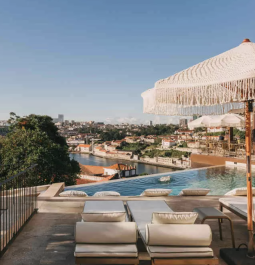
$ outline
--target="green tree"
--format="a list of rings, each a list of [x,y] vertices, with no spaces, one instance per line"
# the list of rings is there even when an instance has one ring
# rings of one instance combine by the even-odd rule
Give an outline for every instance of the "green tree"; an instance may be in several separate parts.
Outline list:
[[[194,133],[196,133],[205,131],[205,128],[201,127],[198,127],[194,129]]]
[[[1,158],[3,172],[7,177],[17,173],[27,168],[33,164],[37,164],[38,176],[37,183],[38,185],[49,184],[55,182],[64,182],[68,185],[72,185],[76,183],[80,169],[78,162],[69,158],[68,147],[64,138],[58,134],[58,129],[54,124],[51,117],[48,116],[32,115],[20,117],[11,112],[9,123],[11,123],[10,130],[6,137],[1,142],[0,156]]]
[[[142,173],[137,176],[141,176],[150,175],[146,172]]]

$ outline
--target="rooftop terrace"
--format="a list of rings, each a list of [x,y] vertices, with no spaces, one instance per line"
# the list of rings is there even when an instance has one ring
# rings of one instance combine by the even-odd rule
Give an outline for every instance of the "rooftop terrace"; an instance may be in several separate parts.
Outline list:
[[[85,200],[95,200],[95,198],[66,198],[54,197],[54,199],[43,200],[38,202],[39,209],[37,214],[33,216],[10,246],[0,261],[0,265],[21,265],[54,264],[58,265],[63,264],[68,265],[75,264],[74,259],[74,249],[75,245],[74,234],[74,227],[76,222],[81,220],[81,214]],[[195,207],[206,206],[219,207],[218,199],[223,196],[186,197],[182,196],[171,196],[166,198],[126,197],[119,197],[114,199],[123,201],[134,200],[141,200],[164,199],[171,208],[175,211],[192,211]],[[223,237],[223,241],[220,240],[219,235],[218,223],[215,219],[214,221],[207,221],[212,230],[213,238],[212,247],[216,256],[219,258],[219,264],[223,265],[227,264],[219,257],[219,248],[232,247],[230,229],[228,221],[222,224]],[[236,246],[247,241],[248,237],[246,222],[232,213],[225,211],[226,214],[233,220]],[[150,264],[150,259],[141,240],[139,238],[138,243],[139,256],[140,264]],[[199,223],[199,219],[195,222]]]

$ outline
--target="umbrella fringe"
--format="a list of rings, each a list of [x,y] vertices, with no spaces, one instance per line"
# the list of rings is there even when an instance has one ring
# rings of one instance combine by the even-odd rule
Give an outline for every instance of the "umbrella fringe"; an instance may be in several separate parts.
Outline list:
[[[186,116],[195,114],[202,115],[210,115],[212,114],[217,115],[226,113],[232,109],[237,109],[244,108],[243,102],[246,100],[255,99],[255,78],[250,78],[237,81],[226,82],[218,84],[189,87],[171,88],[155,88],[145,91],[142,95],[144,103],[144,113],[148,113],[162,115],[173,115]]]

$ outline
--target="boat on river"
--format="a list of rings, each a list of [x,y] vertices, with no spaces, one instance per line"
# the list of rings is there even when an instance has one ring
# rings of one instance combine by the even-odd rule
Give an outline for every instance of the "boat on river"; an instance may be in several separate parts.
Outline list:
[[[159,181],[164,183],[165,182],[170,182],[171,178],[171,176],[164,176],[166,177],[161,177],[159,180]]]

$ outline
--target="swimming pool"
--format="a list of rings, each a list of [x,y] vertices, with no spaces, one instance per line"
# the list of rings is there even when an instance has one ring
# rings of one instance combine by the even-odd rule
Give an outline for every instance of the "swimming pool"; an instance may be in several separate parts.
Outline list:
[[[78,190],[86,192],[90,196],[99,191],[114,191],[118,192],[123,196],[133,196],[140,195],[145,189],[154,188],[163,188],[172,189],[171,195],[178,195],[183,188],[208,188],[212,191],[207,195],[222,195],[231,190],[238,187],[246,187],[245,169],[240,169],[224,167],[213,167],[211,168],[194,170],[190,170],[166,173],[143,177],[133,178],[122,180],[111,181],[103,183],[97,184],[77,186],[74,187],[70,186],[64,190]],[[160,177],[171,175],[171,181],[168,183],[163,183],[159,182]],[[255,180],[253,177],[253,185],[255,185]]]

